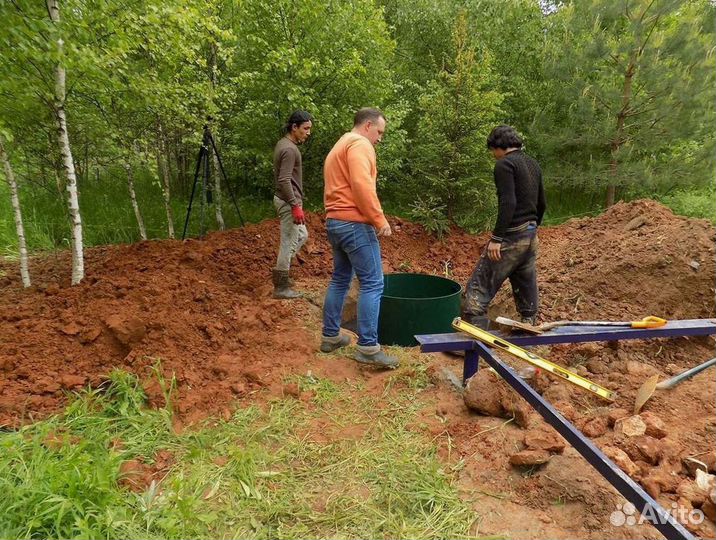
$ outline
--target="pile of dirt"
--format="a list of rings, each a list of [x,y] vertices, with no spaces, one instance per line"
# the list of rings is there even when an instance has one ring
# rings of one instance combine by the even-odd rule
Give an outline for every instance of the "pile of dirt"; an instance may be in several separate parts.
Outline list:
[[[65,400],[65,392],[90,384],[96,387],[113,368],[122,368],[147,378],[161,360],[161,370],[168,378],[175,374],[178,384],[177,412],[182,419],[192,421],[213,413],[227,414],[237,399],[264,388],[279,392],[282,373],[292,372],[314,356],[313,339],[302,323],[316,307],[306,302],[287,303],[271,300],[270,268],[274,258],[277,223],[267,222],[213,235],[203,240],[142,242],[130,245],[106,246],[86,250],[86,276],[82,284],[71,288],[67,282],[70,262],[66,253],[31,261],[31,272],[37,285],[29,290],[21,290],[12,268],[6,268],[10,277],[3,286],[0,313],[0,424],[12,425],[56,411]],[[163,403],[163,393],[157,383],[146,388],[153,403]],[[307,255],[306,273],[321,266],[322,257]],[[320,217],[311,216],[311,226],[318,230]]]
[[[272,300],[270,276],[278,242],[277,219],[209,235],[204,240],[152,241],[87,249],[85,255],[86,278],[80,286],[69,286],[70,262],[67,251],[33,258],[30,269],[35,285],[24,291],[15,263],[0,262],[0,426],[12,428],[59,411],[72,391],[101,384],[114,368],[138,373],[153,404],[162,405],[166,396],[154,374],[177,378],[177,392],[173,399],[178,427],[212,415],[227,416],[243,402],[263,402],[270,398],[305,399],[294,383],[286,384],[286,376],[310,373],[336,380],[363,380],[365,391],[381,396],[389,375],[315,353],[320,334],[320,305],[331,270],[331,258],[322,215],[308,215],[310,238],[294,267],[299,286],[309,294],[304,300],[288,302]],[[579,219],[540,230],[539,280],[541,289],[541,319],[631,319],[653,314],[669,319],[714,317],[714,227],[707,221],[676,217],[666,208],[650,200],[617,204],[599,217]],[[618,392],[618,401],[610,406],[557,380],[543,380],[543,395],[644,484],[664,504],[689,501],[690,477],[683,458],[703,454],[714,447],[714,379],[703,377],[682,384],[679,393],[657,392],[644,409],[665,424],[666,433],[626,436],[618,417],[630,409],[639,386],[649,374],[673,375],[709,357],[714,351],[711,337],[625,342],[609,347],[604,344],[562,345],[538,352]],[[506,504],[531,524],[528,537],[604,534],[604,516],[614,509],[615,493],[572,449],[541,448],[542,440],[550,441],[549,428],[524,416],[519,423],[474,414],[466,408],[461,395],[439,373],[460,368],[442,356],[435,356],[428,369],[434,384],[424,395],[438,405],[427,409],[421,425],[445,443],[439,452],[448,460],[464,460],[460,483],[467,490],[489,494],[479,501],[485,532],[490,532],[490,507],[499,517]],[[385,272],[418,272],[445,275],[465,284],[489,236],[475,236],[456,229],[440,242],[416,224],[390,217],[394,235],[381,240]],[[494,314],[515,315],[508,285],[504,286],[491,309]],[[549,497],[582,505],[561,512],[544,507]],[[514,465],[533,459],[545,474],[521,474]],[[516,410],[503,392],[498,413]],[[512,485],[513,499],[489,495]],[[504,518],[494,518],[493,532],[501,533]],[[592,516],[575,528],[585,511]],[[149,478],[141,462],[134,467]]]
[[[79,286],[69,287],[69,252],[33,258],[30,269],[36,286],[23,291],[16,266],[4,263],[0,269],[0,368],[0,424],[10,426],[57,411],[65,401],[66,391],[97,384],[115,367],[147,376],[159,361],[165,375],[176,374],[179,389],[178,412],[188,421],[213,413],[226,413],[238,399],[265,388],[270,396],[281,391],[280,377],[321,361],[314,353],[319,330],[316,315],[331,268],[323,217],[313,213],[307,217],[311,237],[295,268],[296,279],[315,293],[310,301],[282,302],[271,299],[270,271],[276,254],[278,227],[276,220],[209,235],[204,240],[151,241],[86,249],[86,278]],[[648,200],[617,205],[598,218],[576,220],[541,231],[540,276],[543,318],[622,318],[653,314],[670,318],[713,317],[714,252],[713,229],[707,221],[675,217],[667,208]],[[422,272],[448,275],[465,282],[488,235],[473,236],[456,229],[443,241],[436,241],[419,225],[391,218],[394,235],[382,241],[386,271]],[[508,313],[512,304],[507,286],[497,298],[495,309]],[[157,404],[164,398],[158,388],[147,388]]]

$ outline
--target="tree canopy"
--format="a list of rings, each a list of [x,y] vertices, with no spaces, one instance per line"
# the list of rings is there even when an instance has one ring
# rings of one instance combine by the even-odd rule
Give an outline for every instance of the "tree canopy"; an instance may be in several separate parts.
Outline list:
[[[139,207],[166,206],[165,221],[187,202],[203,126],[209,116],[233,189],[246,198],[262,201],[272,193],[271,153],[285,119],[295,109],[307,109],[315,118],[313,136],[302,150],[309,208],[321,208],[322,161],[335,140],[350,127],[355,109],[374,105],[386,111],[389,126],[379,154],[380,189],[387,207],[410,214],[440,233],[452,222],[477,230],[488,227],[494,210],[491,159],[484,147],[485,136],[495,124],[510,124],[523,134],[527,149],[542,163],[548,192],[592,194],[602,205],[621,197],[659,193],[709,184],[713,177],[715,103],[714,4],[706,0],[580,0],[559,2],[468,0],[274,0],[59,0],[62,17],[54,24],[45,5],[27,0],[0,1],[0,134],[16,177],[21,201],[32,207],[43,199],[42,213],[62,209],[67,185],[61,149],[56,142],[56,66],[63,67],[66,79],[64,109],[82,211],[91,212],[98,203],[92,194],[126,193],[127,173],[135,177]],[[131,217],[130,196],[111,200]],[[168,228],[150,224],[150,237],[164,236]],[[86,222],[91,233],[95,217]]]

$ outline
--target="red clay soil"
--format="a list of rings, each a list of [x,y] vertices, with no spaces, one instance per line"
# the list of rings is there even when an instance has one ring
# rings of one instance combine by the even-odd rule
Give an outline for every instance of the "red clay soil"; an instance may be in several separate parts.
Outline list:
[[[270,271],[275,259],[279,231],[276,219],[210,235],[203,240],[155,241],[92,248],[85,251],[86,278],[79,286],[69,286],[69,252],[33,258],[30,270],[35,286],[23,291],[16,263],[0,262],[0,425],[11,428],[61,410],[70,391],[100,384],[114,368],[138,373],[153,404],[163,404],[163,392],[151,373],[159,360],[165,377],[177,376],[176,413],[183,424],[213,415],[227,416],[238,404],[292,393],[284,377],[311,372],[339,381],[363,376],[369,381],[366,391],[382,392],[383,373],[366,373],[352,362],[340,362],[315,352],[320,334],[320,300],[332,268],[322,215],[308,215],[310,238],[295,267],[295,277],[303,289],[312,291],[307,300],[284,302],[271,299]],[[654,201],[621,202],[599,217],[579,219],[540,230],[539,278],[542,296],[541,319],[631,319],[653,314],[669,319],[714,317],[714,228],[707,220],[682,219]],[[544,466],[548,474],[516,477],[507,460],[525,446],[523,429],[496,429],[503,420],[475,415],[466,410],[461,397],[435,373],[455,362],[437,356],[431,366],[436,384],[431,396],[441,405],[426,418],[435,434],[449,435],[448,457],[468,462],[461,475],[467,487],[493,493],[482,502],[484,509],[497,502],[503,510],[508,503],[495,495],[508,481],[518,492],[511,501],[519,523],[520,507],[533,513],[523,519],[541,519],[525,537],[604,534],[603,521],[575,527],[574,507],[548,508],[566,492],[584,508],[600,508],[608,516],[616,499],[583,462],[578,476],[567,461],[581,459],[568,449]],[[603,447],[626,448],[640,469],[637,476],[666,502],[681,498],[667,480],[649,477],[655,461],[617,436],[607,414],[617,408],[630,409],[639,384],[651,373],[675,373],[714,355],[712,338],[625,342],[612,349],[601,344],[551,347],[548,358],[566,365],[575,365],[598,383],[619,389],[620,399],[611,408],[560,383],[546,382],[545,396]],[[382,241],[385,272],[408,271],[447,275],[465,283],[487,238],[455,230],[443,241],[437,241],[416,224],[390,218],[395,233]],[[715,437],[714,380],[707,375],[684,384],[680,400],[657,394],[644,409],[657,411],[679,446],[660,450],[673,456],[713,449]],[[508,316],[515,314],[509,288],[505,285],[497,297],[491,312]],[[486,514],[482,533],[516,532],[497,514]],[[620,537],[648,538],[653,531],[648,533],[613,532]]]
[[[16,425],[24,419],[37,418],[58,410],[65,401],[65,391],[98,384],[112,368],[123,368],[144,375],[160,358],[165,374],[176,373],[179,385],[179,412],[190,419],[229,408],[237,397],[277,381],[276,374],[300,371],[315,359],[317,328],[306,330],[307,313],[315,312],[330,271],[330,253],[321,216],[314,214],[307,217],[311,238],[295,270],[296,279],[317,290],[312,302],[282,302],[271,299],[270,271],[276,252],[278,227],[275,220],[209,235],[205,240],[151,241],[86,249],[85,258],[86,277],[79,286],[69,287],[69,253],[62,252],[30,261],[35,286],[23,291],[16,266],[5,262],[0,269],[0,425]],[[649,200],[616,205],[602,216],[570,221],[558,227],[544,228],[540,234],[539,276],[542,293],[541,317],[546,320],[573,318],[624,319],[652,314],[668,318],[714,317],[714,229],[707,221],[676,217],[666,208]],[[466,280],[486,239],[457,230],[439,243],[418,225],[391,218],[395,234],[382,242],[386,270],[449,274],[462,283]],[[504,286],[493,309],[508,315],[514,312],[508,286]]]

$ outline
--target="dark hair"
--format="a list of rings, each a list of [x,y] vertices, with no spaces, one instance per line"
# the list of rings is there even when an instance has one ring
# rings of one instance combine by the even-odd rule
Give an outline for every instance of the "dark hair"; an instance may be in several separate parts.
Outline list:
[[[363,124],[367,121],[375,122],[380,118],[386,119],[385,115],[377,108],[361,108],[355,113],[354,120],[354,126],[358,126]]]
[[[308,112],[301,110],[297,110],[292,113],[283,127],[283,133],[290,133],[294,125],[299,126],[302,124],[313,120],[312,116]]]
[[[522,148],[523,144],[523,141],[514,128],[506,125],[499,125],[492,130],[487,139],[487,149],[499,148],[501,149],[516,148]]]

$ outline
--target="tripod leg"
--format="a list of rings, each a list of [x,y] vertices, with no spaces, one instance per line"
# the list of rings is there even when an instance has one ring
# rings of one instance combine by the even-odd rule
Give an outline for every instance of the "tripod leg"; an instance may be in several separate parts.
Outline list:
[[[203,144],[199,152],[196,165],[193,184],[190,199],[188,206],[184,227],[182,235],[182,240],[185,239],[189,221],[194,196],[198,179],[202,159],[205,154],[206,150]]]
[[[208,193],[207,189],[210,175],[209,158],[208,149],[204,154],[204,171],[202,179],[201,208],[200,233],[200,238],[204,237],[206,233],[205,217],[205,213]]]
[[[212,148],[215,153],[224,182],[231,197],[233,203],[237,211],[240,221],[241,225],[244,226],[245,224],[244,220],[237,202],[227,178],[220,155],[218,151],[214,142],[213,136],[209,132],[208,136],[211,143]]]

